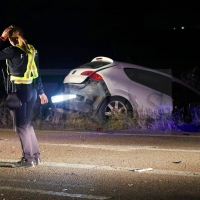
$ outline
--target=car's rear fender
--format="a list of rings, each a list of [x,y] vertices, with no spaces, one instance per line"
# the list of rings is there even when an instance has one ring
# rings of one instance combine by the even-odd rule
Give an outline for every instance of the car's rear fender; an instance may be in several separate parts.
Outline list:
[[[110,93],[104,81],[95,81],[91,80],[87,82],[87,83],[79,85],[69,84],[65,84],[65,93],[67,93],[76,94],[77,98],[75,99],[70,100],[66,102],[65,101],[65,106],[67,109],[81,111],[85,111],[87,112],[96,110],[100,103],[105,97],[110,95]]]

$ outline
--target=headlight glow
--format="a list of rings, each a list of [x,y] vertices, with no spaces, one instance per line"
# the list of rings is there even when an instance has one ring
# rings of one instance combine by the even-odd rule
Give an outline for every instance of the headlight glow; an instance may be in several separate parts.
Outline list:
[[[75,98],[76,98],[76,95],[74,94],[63,94],[65,95],[60,95],[52,96],[51,99],[52,103],[60,102]]]

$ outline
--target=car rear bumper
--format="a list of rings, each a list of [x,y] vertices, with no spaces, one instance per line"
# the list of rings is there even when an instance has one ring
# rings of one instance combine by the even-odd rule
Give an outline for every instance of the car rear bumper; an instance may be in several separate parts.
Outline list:
[[[110,95],[110,93],[104,81],[96,81],[90,80],[84,84],[71,84],[65,83],[64,86],[64,93],[72,94],[76,94],[76,98],[74,99],[69,100],[65,102],[65,108],[69,110],[84,112],[96,111],[105,97]]]

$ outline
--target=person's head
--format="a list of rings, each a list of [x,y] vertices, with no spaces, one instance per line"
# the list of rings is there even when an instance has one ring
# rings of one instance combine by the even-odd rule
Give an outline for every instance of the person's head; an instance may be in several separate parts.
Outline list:
[[[29,52],[27,45],[27,42],[25,38],[24,37],[23,31],[17,26],[13,25],[11,25],[8,27],[12,29],[9,31],[8,38],[10,42],[13,46],[17,45],[21,47],[26,53],[27,55]]]

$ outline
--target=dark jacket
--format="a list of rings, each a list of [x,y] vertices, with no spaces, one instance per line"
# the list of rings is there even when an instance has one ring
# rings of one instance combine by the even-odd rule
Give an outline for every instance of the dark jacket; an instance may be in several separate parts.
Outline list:
[[[8,64],[12,69],[12,74],[10,75],[16,76],[23,77],[24,73],[25,73],[28,61],[28,57],[24,51],[17,47],[13,46],[10,46],[0,51],[0,60],[4,60],[8,59]],[[33,80],[33,83],[39,95],[44,93],[44,90],[39,72],[39,62],[38,51],[35,56],[35,61],[38,71],[39,76]],[[4,41],[1,38],[0,41],[0,49],[2,46]]]

